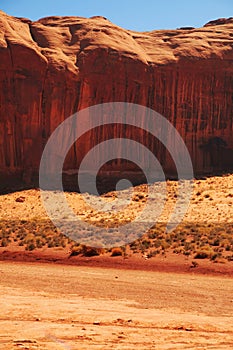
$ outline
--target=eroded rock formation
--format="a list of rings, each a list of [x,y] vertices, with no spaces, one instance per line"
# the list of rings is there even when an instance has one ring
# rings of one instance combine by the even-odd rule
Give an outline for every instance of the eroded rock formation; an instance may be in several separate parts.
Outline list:
[[[150,107],[164,116],[178,129],[190,152],[196,174],[233,168],[233,160],[233,18],[210,22],[202,28],[193,29],[161,30],[140,33],[120,28],[102,17],[85,18],[71,17],[51,17],[42,19],[36,22],[21,18],[13,18],[0,11],[0,160],[1,188],[6,187],[10,180],[22,182],[31,182],[33,174],[37,174],[42,152],[48,138],[58,125],[73,113],[86,107],[99,103],[116,101],[131,102]],[[97,129],[91,131],[71,148],[64,168],[69,169],[76,168],[84,154],[95,144],[105,138],[103,130]],[[174,168],[168,154],[164,156],[164,150],[152,140],[148,142],[161,160],[166,171],[172,173]],[[145,135],[132,129],[127,136],[138,140],[145,139]],[[114,127],[108,132],[108,136],[116,136]]]

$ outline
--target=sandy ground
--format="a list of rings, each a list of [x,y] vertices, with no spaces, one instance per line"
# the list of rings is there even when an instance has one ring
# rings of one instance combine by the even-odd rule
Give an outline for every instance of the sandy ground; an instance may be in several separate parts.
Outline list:
[[[193,192],[187,211],[183,221],[189,226],[186,231],[197,224],[204,225],[209,224],[216,228],[216,232],[224,233],[227,224],[229,229],[233,222],[233,175],[224,176],[214,177],[194,181]],[[111,224],[124,224],[129,221],[134,220],[135,214],[141,211],[146,202],[147,190],[147,186],[142,185],[134,188],[130,203],[121,211],[113,215],[111,209],[106,212],[99,212],[90,206],[84,199],[93,197],[86,194],[70,193],[66,193],[67,201],[77,217],[83,222],[89,223],[92,225],[103,225],[103,231],[106,224],[111,227]],[[0,195],[0,220],[7,222],[11,225],[17,220],[36,220],[43,223],[48,217],[42,202],[40,192],[37,188],[30,190]],[[69,260],[70,250],[69,244],[64,248],[53,249],[44,248],[36,249],[31,252],[25,251],[25,247],[18,246],[18,242],[12,242],[9,246],[0,247],[0,260],[34,261],[56,261],[65,260],[64,263],[68,264],[73,263],[73,258]],[[190,270],[191,260],[175,254],[171,255],[166,253],[166,261],[162,257],[161,265],[158,269],[158,257],[155,258],[155,264],[147,262],[145,266],[138,267],[148,270],[148,264],[153,265],[152,269],[174,271],[177,269],[177,272]],[[167,181],[166,185],[167,189],[165,204],[160,217],[160,222],[167,222],[177,200],[177,181]],[[229,275],[233,275],[233,262],[228,263],[225,259],[224,264],[205,263],[207,261],[198,261],[199,267],[195,270],[200,270],[204,264],[207,272],[221,271]],[[113,265],[111,260],[102,257],[95,260],[93,257],[93,266],[107,266],[118,267]],[[102,197],[104,202],[114,207],[115,199],[119,193],[111,192]],[[121,265],[126,265],[130,267],[128,261],[124,261]],[[170,268],[169,261],[170,261],[174,267]],[[90,239],[95,238],[95,232]],[[24,199],[18,202],[19,197]],[[126,192],[126,198],[130,198]],[[135,266],[135,260],[131,263]],[[142,229],[141,234],[145,234]],[[140,266],[144,262],[139,262]],[[200,272],[204,273],[203,268]]]
[[[192,195],[184,220],[188,222],[214,222],[218,223],[233,222],[233,175],[212,177],[201,180],[195,180],[193,188]],[[112,192],[101,198],[106,202],[110,204],[108,213],[95,210],[95,206],[92,206],[93,202],[89,202],[91,195],[68,192],[66,194],[67,201],[74,212],[80,219],[93,223],[99,223],[101,219],[122,223],[129,219],[133,220],[137,214],[141,211],[146,201],[147,189],[147,185],[142,185],[134,188],[133,193],[125,191],[127,200],[132,195],[133,200],[126,205],[122,211],[118,211],[116,215],[113,214],[114,201],[119,193]],[[10,193],[11,194],[0,195],[0,219],[10,220],[19,219],[23,219],[48,218],[40,194],[40,190],[32,189],[32,190]],[[168,218],[175,206],[178,186],[176,181],[166,181],[166,191],[164,195],[165,202],[163,210],[157,221],[167,222]],[[20,196],[24,197],[25,201],[23,203],[15,201]],[[143,197],[138,200],[134,199],[139,195]],[[158,192],[160,188],[158,184]],[[102,208],[97,206],[96,208]]]
[[[233,279],[228,277],[167,273],[162,272],[142,271],[76,266],[68,266],[47,264],[0,262],[0,282],[1,306],[0,329],[0,349],[42,349],[46,350],[69,349],[169,349],[233,349]]]
[[[69,247],[25,252],[24,248],[12,243],[9,247],[0,247],[0,306],[1,310],[0,323],[0,349],[6,350],[23,349],[57,350],[62,349],[76,350],[83,349],[179,349],[233,349],[233,274],[232,261],[222,264],[209,261],[198,261],[199,266],[193,269],[190,258],[174,254],[165,258],[160,256],[147,260],[135,256],[127,259],[104,256],[90,258],[80,257],[69,258]],[[217,177],[195,181],[193,195],[185,219],[189,223],[205,222],[225,225],[232,223],[233,213],[233,175]],[[10,221],[20,219],[46,219],[47,215],[43,207],[38,190],[30,190],[0,196],[0,219]],[[146,199],[146,190],[143,185],[135,188],[134,199],[128,208],[114,216],[108,213],[98,213],[83,201],[82,195],[75,193],[67,193],[68,202],[76,214],[85,221],[123,223],[134,218],[134,214],[142,209]],[[175,203],[177,187],[176,182],[168,181],[166,203],[160,221],[166,221]],[[106,202],[112,205],[115,197],[115,192],[105,197]],[[24,197],[23,201],[16,201],[20,196]]]

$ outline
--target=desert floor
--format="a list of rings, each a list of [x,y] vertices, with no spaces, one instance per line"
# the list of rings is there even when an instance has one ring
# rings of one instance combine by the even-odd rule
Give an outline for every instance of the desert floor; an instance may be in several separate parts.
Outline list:
[[[54,264],[10,262],[2,261],[0,265],[0,292],[1,296],[0,341],[0,349],[44,349],[48,350],[71,349],[182,349],[233,349],[233,279],[225,276],[206,276],[199,274],[183,274],[134,270],[90,267],[86,266],[71,266]]]
[[[0,349],[6,350],[23,349],[57,350],[62,349],[77,350],[88,349],[175,349],[233,349],[233,261],[222,261],[198,260],[198,266],[193,268],[192,264],[193,256],[187,257],[182,254],[171,254],[167,251],[166,256],[158,255],[148,260],[144,259],[141,252],[129,255],[127,259],[105,255],[89,258],[78,256],[70,256],[70,245],[53,249],[46,247],[29,251],[12,239],[9,245],[0,247]],[[185,218],[190,228],[198,223],[204,232],[205,224],[209,223],[215,228],[222,247],[226,246],[225,239],[227,229],[230,239],[233,215],[233,175],[195,180],[193,194]],[[48,218],[40,198],[40,193],[37,189],[0,195],[0,217],[2,225],[2,238],[13,226],[14,220],[37,221]],[[116,216],[97,213],[85,204],[81,195],[76,193],[66,193],[68,202],[76,214],[88,222],[123,222],[134,219],[134,214],[142,209],[146,198],[145,186],[138,186],[130,206]],[[165,206],[160,220],[166,222],[176,200],[177,183],[171,181],[167,183],[168,191]],[[111,193],[103,198],[111,205],[116,193]],[[21,196],[23,201],[16,200]]]

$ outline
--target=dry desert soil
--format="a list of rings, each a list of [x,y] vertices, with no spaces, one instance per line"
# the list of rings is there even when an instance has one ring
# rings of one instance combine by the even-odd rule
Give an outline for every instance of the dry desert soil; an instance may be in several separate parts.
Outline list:
[[[50,248],[43,231],[45,227],[38,224],[48,219],[41,202],[39,191],[34,189],[0,196],[1,241],[0,254],[0,349],[5,350],[30,349],[52,350],[67,349],[71,350],[94,349],[215,349],[233,349],[233,262],[231,258],[233,253],[232,220],[233,174],[223,177],[215,177],[195,181],[192,197],[185,218],[185,223],[173,237],[180,236],[180,241],[169,241],[168,247],[149,259],[144,258],[145,252],[139,250],[149,242],[145,239],[125,256],[111,257],[109,253],[94,257],[70,256],[72,244],[62,238],[64,245]],[[100,222],[133,220],[135,212],[141,210],[145,202],[146,192],[142,185],[135,189],[134,198],[128,208],[116,217],[110,215],[95,213],[83,201],[79,193],[67,193],[68,201],[76,214],[88,221]],[[176,182],[167,182],[168,192],[166,203],[161,220],[165,222],[176,200]],[[195,260],[195,249],[204,249],[210,254],[208,259]],[[31,251],[26,248],[33,242],[45,243],[41,248],[37,247]],[[158,242],[156,237],[162,233],[156,229],[152,233],[150,244]],[[104,197],[109,204],[116,197],[114,192]]]
[[[4,350],[21,349],[40,349],[46,350],[69,349],[175,349],[233,349],[233,281],[230,277],[218,276],[208,276],[188,274],[165,273],[161,272],[60,265],[11,262],[0,262],[0,271],[1,314],[0,323],[0,348]]]

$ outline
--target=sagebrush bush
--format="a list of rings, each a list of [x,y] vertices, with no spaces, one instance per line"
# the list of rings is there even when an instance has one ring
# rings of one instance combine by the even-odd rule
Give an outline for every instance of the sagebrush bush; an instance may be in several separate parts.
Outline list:
[[[112,257],[121,256],[123,255],[123,251],[121,247],[115,247],[111,249],[111,255]]]

